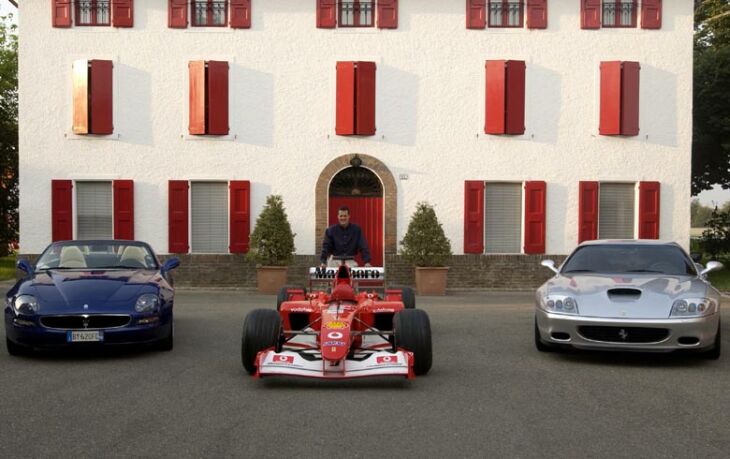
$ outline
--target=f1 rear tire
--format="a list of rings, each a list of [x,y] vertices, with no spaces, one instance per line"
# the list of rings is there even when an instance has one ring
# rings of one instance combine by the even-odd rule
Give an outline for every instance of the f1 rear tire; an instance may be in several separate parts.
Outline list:
[[[415,293],[411,287],[403,287],[401,294],[402,299],[405,309],[415,309],[416,307]]]
[[[413,370],[416,375],[424,375],[432,368],[432,345],[430,320],[426,312],[422,310],[412,309],[404,309],[394,315],[393,323],[394,333],[394,345],[414,353],[414,363]]]
[[[288,301],[289,301],[289,295],[288,290],[293,289],[300,289],[306,293],[306,289],[303,287],[299,287],[288,285],[281,288],[280,289],[277,295],[276,310],[279,311],[282,303]]]
[[[256,360],[257,354],[261,351],[271,347],[276,347],[279,341],[282,328],[281,319],[278,312],[268,309],[255,309],[248,314],[244,321],[242,333],[241,356],[243,368],[250,374],[256,373]]]

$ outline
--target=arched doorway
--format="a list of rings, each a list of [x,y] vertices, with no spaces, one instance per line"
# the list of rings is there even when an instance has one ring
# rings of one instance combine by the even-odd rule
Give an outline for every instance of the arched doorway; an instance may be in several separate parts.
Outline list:
[[[383,245],[384,224],[383,187],[381,181],[374,172],[364,167],[357,165],[343,169],[335,175],[329,185],[328,214],[328,225],[337,224],[337,215],[339,207],[346,206],[350,209],[351,222],[361,226],[365,238],[368,243],[373,266],[383,266],[384,244]],[[364,263],[359,255],[356,259],[359,264]]]

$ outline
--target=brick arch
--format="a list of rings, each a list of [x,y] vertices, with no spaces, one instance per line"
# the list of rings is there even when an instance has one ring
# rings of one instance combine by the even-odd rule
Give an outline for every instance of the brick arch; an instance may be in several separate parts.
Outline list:
[[[357,155],[362,161],[362,166],[370,170],[377,175],[383,185],[384,223],[383,246],[385,255],[395,254],[397,250],[397,193],[396,182],[393,175],[385,164],[374,157],[364,154],[347,154],[334,159],[323,169],[318,178],[315,191],[315,252],[318,256],[322,246],[322,239],[328,224],[329,185],[333,177],[345,168],[351,167],[350,160]]]

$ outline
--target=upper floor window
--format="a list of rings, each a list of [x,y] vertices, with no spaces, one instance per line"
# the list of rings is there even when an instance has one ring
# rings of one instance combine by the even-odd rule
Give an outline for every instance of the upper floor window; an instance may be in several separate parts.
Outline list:
[[[223,27],[227,25],[227,16],[228,4],[227,0],[194,0],[191,2],[192,10],[192,25],[199,27]]]
[[[603,27],[636,27],[637,17],[637,4],[636,0],[604,0],[602,4],[602,23]]]
[[[372,27],[374,24],[374,0],[342,0],[338,2],[339,20],[340,27]]]
[[[76,24],[80,26],[107,26],[111,25],[110,2],[109,0],[77,0],[75,3]]]
[[[523,0],[489,0],[489,27],[523,27]]]

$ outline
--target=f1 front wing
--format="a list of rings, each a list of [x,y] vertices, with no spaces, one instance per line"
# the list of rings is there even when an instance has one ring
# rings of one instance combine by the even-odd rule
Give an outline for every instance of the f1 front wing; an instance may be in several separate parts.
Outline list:
[[[272,348],[258,353],[257,360],[257,372],[255,376],[285,375],[327,379],[346,379],[376,376],[402,376],[413,380],[413,353],[400,350],[394,353],[387,351],[377,351],[362,359],[353,360],[347,359],[337,362],[332,362],[320,359],[305,358],[298,352],[285,350],[277,354]]]

